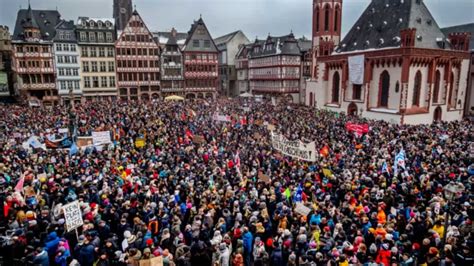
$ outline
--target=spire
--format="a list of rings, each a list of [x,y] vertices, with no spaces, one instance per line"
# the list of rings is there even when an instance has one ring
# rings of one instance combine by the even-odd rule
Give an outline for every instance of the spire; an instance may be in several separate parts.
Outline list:
[[[26,17],[26,21],[24,25],[22,26],[25,28],[39,28],[39,26],[36,21],[32,10],[31,7],[30,0],[28,2],[28,8]]]

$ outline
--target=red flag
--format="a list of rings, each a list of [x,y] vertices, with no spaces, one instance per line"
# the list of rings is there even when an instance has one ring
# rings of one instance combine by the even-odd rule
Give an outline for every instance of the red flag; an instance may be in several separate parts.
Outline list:
[[[187,114],[183,113],[181,115],[181,120],[184,120],[182,121],[186,120],[186,115]]]
[[[320,155],[324,157],[327,157],[329,154],[329,148],[326,144],[320,151]]]
[[[356,133],[356,134],[360,136],[364,134],[369,132],[369,125],[367,124],[356,124],[349,122],[347,122],[346,125],[346,130],[350,132],[352,131]]]
[[[239,173],[240,171],[241,164],[240,157],[240,153],[241,152],[237,151],[234,157],[235,168],[236,167],[238,171]]]
[[[241,116],[240,119],[240,124],[243,125],[247,125],[247,120],[245,116]]]
[[[189,138],[193,138],[193,136],[192,132],[188,129],[186,131],[186,136]]]

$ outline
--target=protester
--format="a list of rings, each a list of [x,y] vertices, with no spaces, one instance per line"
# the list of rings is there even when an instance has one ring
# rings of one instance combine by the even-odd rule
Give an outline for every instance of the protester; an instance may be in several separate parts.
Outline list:
[[[0,233],[6,236],[12,232],[11,241],[1,242],[3,265],[140,265],[140,261],[159,259],[165,265],[376,265],[438,265],[441,260],[458,265],[469,265],[473,258],[472,194],[474,125],[471,121],[441,122],[430,125],[408,126],[367,120],[295,105],[273,105],[269,102],[219,99],[212,103],[197,99],[184,102],[93,102],[77,105],[73,111],[67,106],[33,108],[19,105],[0,105],[0,198],[3,208],[0,221]],[[302,160],[284,154],[273,147],[271,134],[283,136],[289,144],[314,142],[316,161]],[[75,230],[67,230],[68,218],[61,207],[74,202],[78,203],[83,224]],[[103,145],[88,143],[92,132],[110,131],[111,143]],[[450,202],[442,190],[450,183],[458,184],[460,190]],[[363,125],[363,131],[352,130],[354,125]]]

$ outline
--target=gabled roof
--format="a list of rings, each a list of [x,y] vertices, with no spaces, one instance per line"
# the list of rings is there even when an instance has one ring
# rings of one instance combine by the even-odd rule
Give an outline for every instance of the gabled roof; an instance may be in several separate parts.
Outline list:
[[[280,36],[281,37],[268,36],[266,40],[260,40],[256,39],[252,46],[252,50],[249,53],[249,57],[253,58],[258,57],[262,57],[276,55],[280,54],[287,55],[300,55],[301,51],[297,41],[292,32],[288,35]],[[259,47],[258,51],[254,48]]]
[[[473,51],[474,51],[474,23],[468,23],[470,24],[465,24],[459,25],[443,28],[441,29],[446,36],[447,36],[452,33],[457,33],[466,32],[471,33],[470,40],[470,50]]]
[[[240,59],[243,58],[247,58],[249,53],[253,46],[253,43],[249,44],[242,45],[239,49],[239,50],[236,55],[236,58]]]
[[[176,35],[173,40],[169,41],[172,36],[171,31],[166,31],[168,32],[153,32],[154,39],[161,45],[165,44],[168,45],[175,45],[172,43],[176,42],[176,44],[180,46],[184,45],[186,38],[187,40],[188,35],[187,33],[181,32],[176,32]]]
[[[309,51],[312,47],[312,41],[307,39],[303,36],[302,38],[298,39],[298,45],[300,49],[301,52],[305,52]]]
[[[136,28],[131,26],[132,21],[137,20],[141,22],[143,26],[144,27],[139,27],[142,28],[139,33],[141,34],[145,34],[149,35],[151,41],[149,42],[152,42],[158,46],[158,43],[156,42],[152,33],[148,28],[146,24],[140,15],[135,9],[126,24],[123,30],[117,38],[118,42],[121,42],[123,34],[134,34],[139,32],[135,32]]]
[[[217,52],[218,52],[216,45],[202,18],[202,17],[191,25],[191,29],[188,33],[188,36],[185,42],[183,49],[184,52],[193,51]],[[199,40],[199,47],[193,47],[193,40]],[[210,41],[210,47],[203,47],[203,41]]]
[[[215,44],[218,45],[222,44],[227,43],[235,37],[239,32],[242,33],[241,29],[236,31],[232,32],[228,34],[224,35],[214,39]]]
[[[450,48],[449,44],[445,41],[445,36],[422,0],[373,0],[362,14],[342,41],[336,52],[345,52],[370,49],[376,49],[400,46],[400,31],[409,28],[416,28],[416,36],[415,47],[422,48],[433,48],[438,49],[442,48],[442,42],[445,42],[445,47]]]
[[[41,38],[48,41],[53,39],[55,35],[55,26],[59,23],[60,19],[60,13],[55,10],[32,10],[30,6],[28,9],[20,9],[18,12],[13,36],[12,40],[24,40],[24,29],[30,27],[39,28],[41,34]]]
[[[56,33],[54,38],[54,41],[61,41],[73,42],[77,40],[75,35],[74,32],[76,27],[74,23],[74,21],[70,20],[71,21],[61,20],[60,21],[55,28]],[[62,30],[66,31],[70,31],[73,33],[71,34],[70,35],[71,39],[67,40],[60,40],[58,32]]]

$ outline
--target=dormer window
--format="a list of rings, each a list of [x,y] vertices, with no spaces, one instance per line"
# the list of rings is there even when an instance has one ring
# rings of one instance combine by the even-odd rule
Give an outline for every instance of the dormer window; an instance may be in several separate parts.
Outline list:
[[[111,27],[111,23],[108,21],[106,21],[105,25],[106,23],[106,27]]]
[[[102,26],[102,22],[100,20],[98,23],[98,27],[101,28]]]
[[[82,21],[82,26],[84,27],[88,26],[87,25],[86,21]]]
[[[94,21],[90,21],[90,25],[89,23],[90,27],[94,27],[95,23],[94,25]]]

